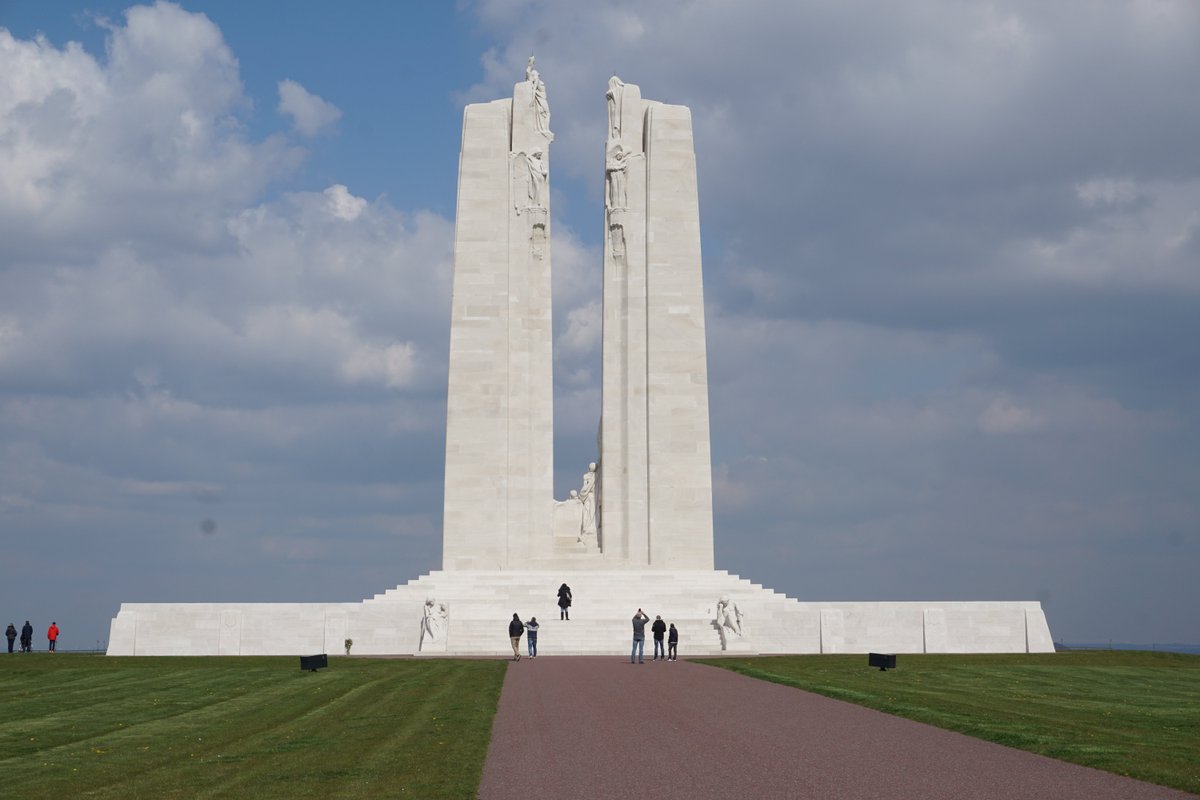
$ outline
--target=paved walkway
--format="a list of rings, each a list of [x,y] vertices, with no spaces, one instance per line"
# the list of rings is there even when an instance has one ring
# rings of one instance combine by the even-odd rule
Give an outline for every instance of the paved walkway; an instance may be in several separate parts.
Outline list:
[[[787,687],[684,661],[633,665],[618,657],[526,657],[508,668],[479,795],[483,800],[650,798],[662,800],[681,798],[812,798],[820,800],[899,799],[1008,800],[1027,798],[1140,800],[1144,798],[1195,798],[1188,794],[997,745]]]

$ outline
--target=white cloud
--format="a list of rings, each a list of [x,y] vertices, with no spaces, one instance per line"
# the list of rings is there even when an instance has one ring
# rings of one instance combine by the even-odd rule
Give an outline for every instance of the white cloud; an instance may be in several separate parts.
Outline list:
[[[1020,406],[1005,398],[996,398],[982,412],[979,419],[980,428],[986,433],[996,435],[1019,434],[1035,431],[1041,423],[1039,416],[1031,410]]]
[[[0,494],[0,510],[11,509],[27,509],[33,507],[33,501],[26,496],[18,494]]]
[[[322,538],[282,536],[271,536],[261,540],[261,550],[263,554],[275,558],[280,558],[291,561],[312,561],[327,560],[330,556],[334,547],[334,543]]]
[[[1141,196],[1135,181],[1128,179],[1120,179],[1108,177],[1090,179],[1076,185],[1075,190],[1078,197],[1087,207],[1100,207],[1127,204]]]
[[[123,485],[126,492],[136,495],[151,496],[169,496],[184,495],[208,502],[215,502],[221,498],[221,487],[210,483],[195,481],[164,481],[126,480]]]
[[[206,555],[227,547],[305,559],[312,546],[265,533],[322,519],[349,482],[377,482],[381,463],[406,440],[424,452],[443,405],[452,223],[433,212],[401,213],[383,200],[367,201],[342,184],[266,199],[274,181],[290,174],[302,155],[279,134],[253,138],[242,121],[253,105],[244,93],[236,59],[211,21],[169,3],[129,9],[123,23],[108,27],[108,59],[98,60],[79,46],[20,40],[0,28],[0,443],[0,506],[10,522],[65,547],[105,537],[115,552],[146,554],[146,540],[179,564],[196,560],[174,550],[175,542],[205,542]],[[382,499],[368,498],[348,517],[336,510],[338,530],[351,538],[374,523],[356,522],[405,502],[430,531],[427,480],[419,476]],[[330,117],[316,101],[294,109],[298,126]],[[271,497],[271,521],[256,520],[254,503]]]
[[[1195,268],[1200,252],[1200,179],[1139,181],[1101,178],[1088,180],[1074,187],[1077,198],[1091,213],[1073,226],[1045,235],[1016,238],[1000,252],[998,263],[1007,265],[1005,280],[1138,291],[1153,290],[1200,295],[1200,269]]]
[[[295,129],[304,136],[311,137],[333,126],[343,113],[334,105],[309,92],[297,82],[288,79],[279,82],[278,89],[280,99],[278,111],[291,117]]]
[[[346,186],[338,184],[330,187],[324,191],[330,213],[334,216],[345,221],[354,221],[367,206],[367,200],[357,197],[350,194]]]
[[[596,300],[581,307],[572,309],[568,312],[566,329],[555,342],[556,352],[568,357],[595,353],[600,343],[602,328],[601,304]]]
[[[238,115],[249,108],[238,73],[238,65],[216,26],[204,16],[161,2],[153,6],[136,6],[126,11],[126,25],[109,28],[108,59],[103,65],[75,43],[58,50],[45,40],[21,41],[0,28],[0,235],[10,256],[87,258],[115,242],[131,242],[144,249],[209,249],[227,244],[224,217],[257,196],[270,181],[293,170],[301,154],[274,136],[258,143],[245,138]]]
[[[357,320],[330,308],[314,308],[292,305],[288,306],[266,306],[254,309],[247,316],[241,329],[230,333],[238,338],[225,344],[232,354],[242,349],[262,360],[287,367],[301,374],[311,373],[315,381],[326,381],[335,376],[348,383],[367,383],[392,388],[407,388],[414,374],[418,348],[411,342],[389,343],[385,340],[374,341],[363,333]]]

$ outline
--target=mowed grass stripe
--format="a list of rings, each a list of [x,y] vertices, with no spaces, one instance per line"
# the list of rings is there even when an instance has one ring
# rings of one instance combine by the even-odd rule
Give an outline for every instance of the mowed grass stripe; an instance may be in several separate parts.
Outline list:
[[[473,797],[479,782],[506,663],[490,661],[332,659],[330,670],[302,674],[294,658],[117,659],[37,655],[0,662],[0,692],[7,698],[5,720],[0,726],[0,766],[15,797],[160,797]]]
[[[40,687],[35,691],[19,692],[28,705],[14,709],[21,718],[22,728],[17,733],[30,742],[16,753],[51,750],[82,741],[101,747],[108,737],[133,730],[134,719],[143,733],[153,723],[189,725],[187,718],[200,714],[219,719],[224,705],[229,704],[234,711],[247,702],[260,703],[268,700],[260,694],[253,701],[247,701],[246,694],[287,690],[276,687],[275,670],[252,669],[232,683],[225,672],[209,669],[181,669],[178,659],[170,668],[148,669],[151,665],[137,665],[126,672],[106,672],[104,681],[92,680],[94,685],[78,691],[71,691],[71,685]]]
[[[705,662],[758,678],[782,683],[1024,750],[1200,794],[1200,656],[1122,651],[1074,651],[1041,655],[902,655],[895,671],[882,672],[866,667],[866,656],[804,656],[713,660]]]

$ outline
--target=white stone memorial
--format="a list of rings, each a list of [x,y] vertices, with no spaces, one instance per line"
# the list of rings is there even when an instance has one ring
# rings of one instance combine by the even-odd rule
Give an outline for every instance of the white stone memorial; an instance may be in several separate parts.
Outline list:
[[[566,580],[572,588],[571,620],[542,625],[539,654],[628,654],[633,612],[639,607],[677,625],[682,653],[1054,652],[1046,619],[1039,602],[801,602],[714,568],[711,464],[698,196],[690,110],[642,98],[639,87],[614,77],[608,82],[604,213],[602,391],[598,462],[587,465],[579,489],[560,502],[553,498],[550,147],[553,137],[545,85],[530,57],[525,81],[515,84],[513,98],[466,106],[460,158],[451,321],[444,502],[443,568],[358,603],[124,603],[110,625],[109,655],[247,655],[340,652],[344,640],[352,637],[354,654],[466,655],[511,654],[506,627],[513,613],[556,621],[557,587]]]

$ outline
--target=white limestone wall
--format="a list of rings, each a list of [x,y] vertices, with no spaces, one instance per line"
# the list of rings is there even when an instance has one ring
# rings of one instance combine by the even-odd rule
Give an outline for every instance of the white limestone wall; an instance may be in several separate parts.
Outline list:
[[[1053,642],[1038,602],[823,603],[800,602],[724,572],[639,570],[623,574],[605,568],[560,574],[533,570],[435,572],[359,603],[301,604],[124,604],[111,625],[109,655],[302,655],[322,652],[341,653],[345,637],[354,638],[353,654],[420,654],[421,611],[427,597],[448,605],[446,642],[425,649],[425,655],[500,655],[510,653],[506,627],[514,611],[524,620],[536,615],[543,626],[538,643],[541,654],[628,654],[632,616],[638,607],[678,626],[682,655],[748,654],[1053,652]],[[727,595],[743,612],[743,637],[731,639],[724,649],[715,624],[717,600]],[[564,580],[571,585],[575,599],[569,623],[558,621],[557,587]]]
[[[448,568],[501,569],[506,565],[507,547],[503,522],[508,516],[508,441],[507,426],[509,394],[507,351],[509,300],[508,247],[510,195],[509,155],[511,100],[467,105],[464,115],[456,217],[447,417],[443,538],[443,567]]]
[[[530,208],[524,156],[537,154],[548,164],[548,140],[533,128],[531,84],[522,81],[514,87],[514,99],[467,106],[464,117],[456,222],[448,398],[443,546],[443,566],[447,569],[500,569],[550,555],[553,545],[553,410],[549,181],[543,186],[541,207]]]
[[[257,603],[253,604],[203,603],[155,604],[151,603],[124,603],[110,625],[108,655],[239,655],[310,654],[341,651],[341,640],[329,643],[326,636],[326,617],[347,613],[358,604]]]
[[[645,133],[647,161],[646,208],[647,376],[647,412],[650,549],[649,562],[653,567],[679,569],[712,569],[714,551],[706,344],[701,262],[698,192],[690,110],[684,106],[655,104],[647,108]]]
[[[620,143],[630,155],[626,161],[627,207],[606,209],[604,285],[601,447],[601,542],[606,562],[625,568],[710,569],[714,565],[706,353],[697,182],[690,114],[687,108],[643,100],[638,87],[628,83],[623,88]]]
[[[605,562],[615,567],[646,566],[649,562],[648,442],[646,429],[647,379],[647,316],[645,244],[646,210],[646,165],[644,151],[644,106],[638,86],[626,83],[623,94],[620,144],[630,154],[626,165],[627,203],[625,208],[607,208],[605,216],[603,278],[601,430],[600,440],[600,540]]]
[[[519,564],[550,554],[553,538],[553,397],[552,356],[551,237],[549,184],[547,180],[541,209],[521,209],[523,197],[512,197],[508,203],[508,267],[507,364],[508,373],[507,516],[508,564]],[[541,152],[545,163],[549,164],[549,142],[536,129],[532,112],[533,87],[525,81],[514,86],[510,155],[510,191],[516,193],[525,186],[519,154]]]

